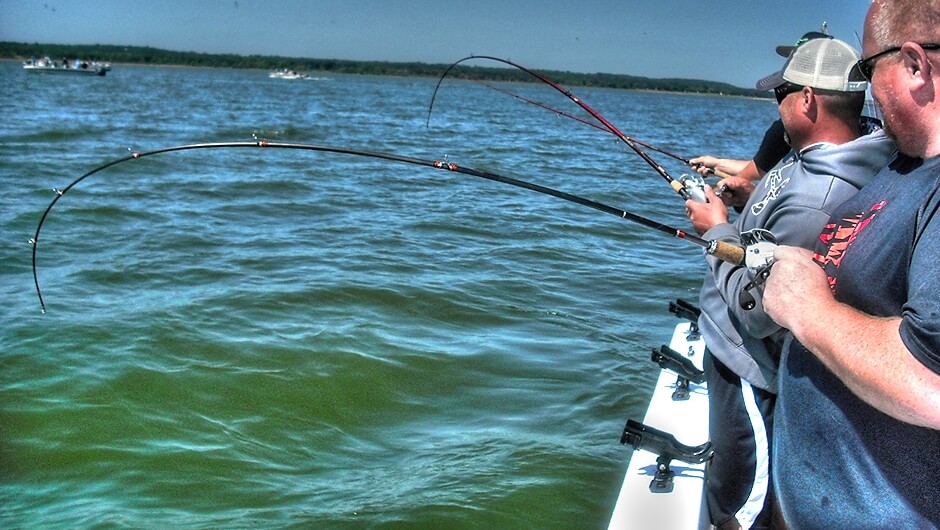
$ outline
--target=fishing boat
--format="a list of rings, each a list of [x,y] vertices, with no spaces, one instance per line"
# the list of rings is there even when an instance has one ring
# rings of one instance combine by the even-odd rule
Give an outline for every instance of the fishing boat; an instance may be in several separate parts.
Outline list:
[[[711,455],[711,445],[708,441],[708,399],[702,363],[704,355],[704,343],[696,324],[699,309],[681,300],[670,304],[670,311],[687,321],[676,325],[669,345],[653,351],[651,359],[661,367],[652,398],[642,422],[628,420],[621,437],[621,443],[632,447],[633,451],[609,525],[609,530],[638,529],[689,530],[710,528],[704,497],[705,464]]]
[[[298,79],[306,79],[309,77],[308,74],[304,74],[291,70],[285,69],[281,69],[269,73],[269,78],[280,79],[287,79],[291,80]]]
[[[48,57],[38,59],[31,59],[23,63],[23,67],[25,71],[35,73],[67,74],[74,75],[104,76],[110,69],[110,64],[91,61],[78,60],[70,61],[66,59],[59,61],[55,61]]]

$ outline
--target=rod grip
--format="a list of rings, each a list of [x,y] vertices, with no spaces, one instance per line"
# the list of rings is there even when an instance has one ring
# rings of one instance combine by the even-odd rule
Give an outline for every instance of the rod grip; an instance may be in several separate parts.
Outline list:
[[[683,200],[690,200],[691,196],[686,188],[684,183],[678,181],[673,179],[669,181],[670,186],[681,196]]]
[[[745,249],[739,246],[728,242],[715,240],[707,250],[707,253],[723,261],[734,264],[739,265],[744,263]]]

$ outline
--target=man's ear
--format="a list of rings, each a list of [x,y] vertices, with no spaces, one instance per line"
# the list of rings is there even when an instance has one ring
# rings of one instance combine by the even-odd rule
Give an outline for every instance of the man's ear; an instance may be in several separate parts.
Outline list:
[[[899,53],[900,59],[904,68],[905,73],[908,79],[912,84],[910,88],[916,90],[930,82],[931,76],[937,74],[933,69],[926,51],[917,44],[909,41],[903,44]]]
[[[815,91],[810,87],[805,87],[801,90],[799,103],[803,112],[814,120],[818,110],[818,100]]]

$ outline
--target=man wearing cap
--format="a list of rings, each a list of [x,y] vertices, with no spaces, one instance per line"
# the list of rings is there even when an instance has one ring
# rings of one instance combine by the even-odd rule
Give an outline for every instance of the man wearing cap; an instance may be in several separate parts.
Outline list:
[[[721,197],[727,205],[733,205],[737,208],[743,207],[753,190],[753,183],[759,180],[792,150],[786,140],[784,127],[781,120],[777,119],[767,128],[757,151],[751,160],[723,159],[708,155],[697,157],[690,160],[690,164],[706,177],[710,168],[735,177],[719,183],[728,189],[732,192]],[[779,45],[775,50],[779,56],[786,58],[797,48],[810,40],[821,38],[832,39],[832,35],[811,30],[799,38],[794,45]]]
[[[707,238],[741,244],[743,232],[758,229],[769,230],[781,244],[810,248],[835,207],[856,193],[882,167],[896,148],[882,132],[862,136],[858,125],[867,83],[856,74],[857,51],[840,39],[824,38],[809,40],[795,49],[781,70],[758,81],[757,89],[775,91],[779,112],[794,152],[771,169],[758,183],[734,224],[729,223],[727,208],[708,187],[709,204],[687,201],[688,215],[696,230]],[[699,322],[707,347],[705,366],[709,392],[709,431],[715,453],[706,473],[706,497],[712,524],[719,528],[769,528],[774,493],[770,485],[770,443],[773,432],[779,356],[785,331],[763,312],[760,289],[752,290],[757,306],[751,310],[742,309],[738,296],[755,275],[746,267],[707,257],[708,271],[699,296],[702,312]]]
[[[894,137],[900,153],[863,189],[837,209],[820,234],[814,253],[782,245],[773,252],[776,261],[766,287],[764,300],[767,314],[790,331],[781,361],[774,462],[776,487],[784,519],[793,528],[860,528],[935,529],[940,527],[940,246],[940,3],[935,0],[874,0],[866,17],[863,41],[864,57],[857,66],[870,83],[873,96],[883,110],[885,129]]]

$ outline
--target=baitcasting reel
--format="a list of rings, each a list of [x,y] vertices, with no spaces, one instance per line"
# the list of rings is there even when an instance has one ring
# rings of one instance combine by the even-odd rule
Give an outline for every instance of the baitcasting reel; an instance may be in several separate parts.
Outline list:
[[[755,274],[755,278],[745,285],[739,296],[739,303],[744,310],[752,310],[756,305],[756,301],[750,291],[763,283],[769,276],[773,261],[773,252],[777,245],[776,239],[770,231],[763,229],[752,229],[741,234],[741,242],[745,248],[745,266]]]
[[[705,192],[705,182],[702,176],[696,173],[692,175],[684,174],[680,176],[679,181],[688,194],[689,198],[700,203],[707,203],[708,201]]]

